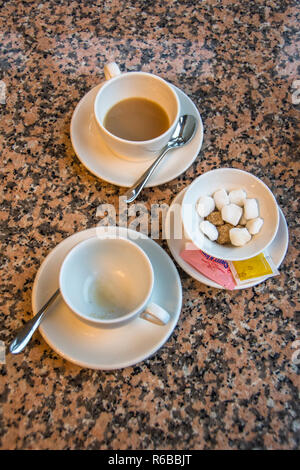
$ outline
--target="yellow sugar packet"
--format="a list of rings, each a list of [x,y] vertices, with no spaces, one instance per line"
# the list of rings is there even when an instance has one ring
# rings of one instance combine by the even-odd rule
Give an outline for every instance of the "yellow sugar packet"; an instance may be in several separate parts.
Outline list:
[[[230,262],[230,268],[235,280],[236,280],[237,284],[241,284],[246,283],[250,280],[252,281],[256,280],[260,280],[263,278],[267,278],[279,275],[279,271],[274,264],[271,257],[262,253],[256,256],[246,260],[238,261],[234,261]]]

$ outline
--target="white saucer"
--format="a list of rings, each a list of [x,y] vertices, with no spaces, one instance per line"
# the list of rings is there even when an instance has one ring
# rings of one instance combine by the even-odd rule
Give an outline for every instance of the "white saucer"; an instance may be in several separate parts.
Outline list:
[[[33,315],[37,312],[58,287],[58,277],[61,264],[68,251],[79,242],[103,233],[109,233],[113,232],[125,237],[128,236],[144,250],[150,259],[154,270],[155,280],[151,301],[158,303],[170,313],[171,319],[167,325],[160,326],[140,318],[135,319],[124,326],[112,329],[106,329],[89,325],[81,320],[70,311],[60,295],[49,310],[39,329],[46,342],[59,354],[66,359],[81,366],[94,369],[118,369],[133,365],[144,360],[155,353],[167,340],[176,326],[182,306],[182,291],[180,278],[173,262],[166,252],[155,242],[144,235],[126,228],[112,227],[98,227],[79,232],[69,237],[56,246],[46,258],[39,269],[35,279],[32,295]]]
[[[98,177],[117,186],[130,187],[138,178],[150,165],[152,161],[138,162],[138,163],[125,160],[114,155],[102,140],[94,117],[93,106],[96,95],[103,82],[89,91],[81,100],[76,107],[72,117],[70,131],[71,139],[73,147],[79,159],[86,168]],[[159,171],[155,171],[145,186],[150,187],[163,184],[175,178],[184,172],[195,160],[201,148],[203,140],[203,125],[201,117],[196,107],[189,97],[176,87],[171,85],[174,89],[179,97],[182,114],[191,114],[195,116],[198,122],[198,127],[195,135],[192,141],[183,147],[169,152],[159,166]]]
[[[185,238],[184,230],[182,229],[183,236],[181,239],[177,238],[174,238],[173,224],[171,222],[171,215],[174,209],[176,203],[180,207],[185,190],[186,192],[186,187],[174,198],[166,216],[165,223],[165,233],[169,235],[167,239],[168,246],[172,255],[180,267],[189,275],[203,284],[216,288],[223,289],[223,287],[203,275],[186,262],[180,257],[180,252],[185,248],[185,243],[191,241],[187,238]],[[278,230],[273,241],[269,246],[267,250],[277,268],[280,266],[286,254],[288,246],[288,229],[285,218],[280,208],[279,209],[280,218]],[[248,288],[256,285],[268,279],[268,276],[267,276],[258,281],[253,281],[243,285],[244,286],[236,286],[235,290]],[[181,211],[177,210],[175,215],[180,216]]]

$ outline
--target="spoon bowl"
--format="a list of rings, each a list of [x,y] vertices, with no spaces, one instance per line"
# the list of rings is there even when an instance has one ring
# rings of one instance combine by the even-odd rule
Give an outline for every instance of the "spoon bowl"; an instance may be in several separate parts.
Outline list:
[[[193,137],[195,133],[196,129],[196,118],[192,115],[182,115],[179,119],[177,125],[173,134],[170,140],[167,145],[175,147],[179,147],[189,142]]]

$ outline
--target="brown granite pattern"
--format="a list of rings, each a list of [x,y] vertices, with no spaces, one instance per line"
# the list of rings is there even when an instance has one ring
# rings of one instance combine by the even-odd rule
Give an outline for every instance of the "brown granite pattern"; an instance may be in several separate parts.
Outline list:
[[[299,339],[298,266],[298,141],[299,104],[292,104],[293,81],[300,78],[297,33],[299,6],[292,0],[223,1],[209,0],[194,2],[188,0],[80,2],[76,1],[15,1],[0,1],[0,79],[6,88],[6,104],[0,104],[1,202],[1,284],[0,339],[9,345],[16,329],[31,316],[31,290],[38,267],[52,248],[69,235],[97,224],[96,210],[101,201],[117,204],[121,189],[99,180],[89,173],[76,158],[70,142],[69,127],[73,111],[80,98],[103,78],[103,64],[115,59],[123,70],[143,70],[158,74],[184,90],[194,101],[202,115],[205,127],[204,144],[198,159],[183,175],[163,186],[144,190],[142,200],[148,205],[158,202],[171,203],[173,197],[199,174],[213,168],[234,166],[254,173],[272,189],[287,219],[290,233],[289,250],[281,268],[281,275],[253,288],[236,292],[226,292],[207,287],[193,280],[179,269],[183,285],[184,303],[179,323],[167,343],[150,359],[133,367],[111,372],[83,369],[62,359],[37,334],[24,352],[17,356],[7,355],[6,364],[0,367],[0,449],[295,449],[299,447],[299,371],[292,359],[294,342]],[[165,241],[157,240],[166,249]]]

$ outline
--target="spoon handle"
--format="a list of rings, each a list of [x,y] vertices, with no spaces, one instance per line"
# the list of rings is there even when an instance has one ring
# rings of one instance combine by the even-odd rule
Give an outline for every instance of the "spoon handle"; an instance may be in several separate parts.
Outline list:
[[[49,299],[34,317],[25,324],[18,332],[15,338],[12,342],[9,347],[9,351],[13,354],[17,354],[21,352],[25,347],[40,324],[45,313],[48,307],[51,305],[58,295],[60,291],[58,288],[57,290]]]
[[[133,202],[140,193],[156,168],[163,158],[168,151],[172,148],[171,146],[167,144],[163,149],[159,156],[157,158],[152,164],[142,175],[136,182],[124,195],[126,204],[127,203],[129,203]]]

